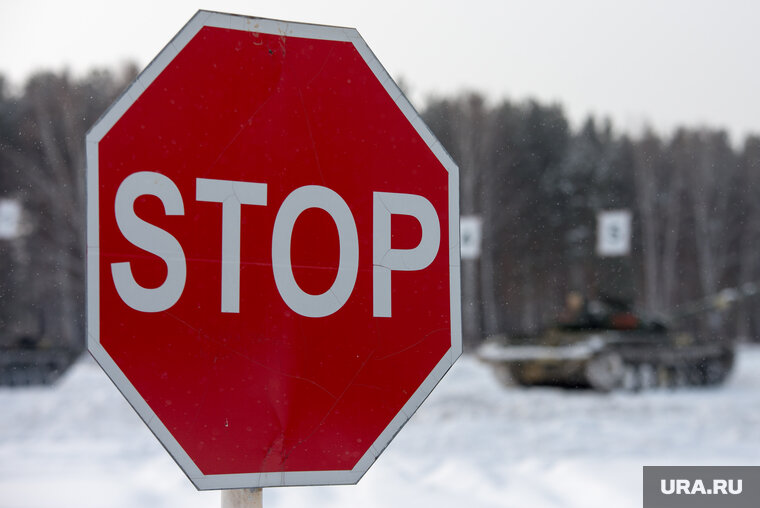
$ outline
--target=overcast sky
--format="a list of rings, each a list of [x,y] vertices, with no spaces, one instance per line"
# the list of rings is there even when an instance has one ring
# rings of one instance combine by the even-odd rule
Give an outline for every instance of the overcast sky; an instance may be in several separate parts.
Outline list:
[[[242,0],[193,2],[185,0],[113,2],[102,0],[0,0],[0,71],[18,85],[34,70],[68,68],[78,74],[93,66],[111,66],[132,59],[142,67],[148,63],[199,8],[280,19],[356,27],[393,77],[402,77],[412,88],[412,98],[419,106],[426,96],[470,89],[482,91],[492,100],[533,98],[561,103],[575,123],[590,113],[611,118],[619,129],[637,130],[647,123],[666,133],[678,125],[705,125],[728,129],[736,139],[749,132],[760,133],[760,3],[752,0],[518,0],[512,1],[458,0],[417,1],[411,0],[320,0]]]

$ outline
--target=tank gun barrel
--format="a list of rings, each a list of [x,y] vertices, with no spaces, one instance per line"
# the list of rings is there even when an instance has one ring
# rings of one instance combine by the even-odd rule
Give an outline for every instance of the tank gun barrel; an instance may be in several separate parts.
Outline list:
[[[713,311],[723,312],[727,310],[734,304],[740,301],[756,295],[760,293],[760,282],[748,282],[739,286],[731,288],[726,288],[716,293],[707,296],[703,298],[682,304],[675,307],[667,313],[668,321],[677,321],[706,312]]]

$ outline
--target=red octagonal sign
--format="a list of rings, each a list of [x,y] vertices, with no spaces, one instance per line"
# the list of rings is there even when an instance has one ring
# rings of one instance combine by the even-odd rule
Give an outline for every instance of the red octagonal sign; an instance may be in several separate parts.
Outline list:
[[[87,134],[88,235],[87,252],[89,349],[95,358],[198,489],[291,485],[356,483],[461,354],[459,279],[458,169],[355,30],[284,22],[199,11]]]

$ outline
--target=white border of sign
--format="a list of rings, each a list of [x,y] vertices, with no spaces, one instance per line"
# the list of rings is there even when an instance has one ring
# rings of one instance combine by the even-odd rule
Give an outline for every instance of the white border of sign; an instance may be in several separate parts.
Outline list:
[[[92,355],[195,486],[200,490],[307,485],[353,484],[359,480],[435,387],[462,352],[460,280],[459,181],[458,168],[446,151],[423,122],[416,111],[355,29],[288,22],[200,10],[190,20],[88,132],[86,140],[87,156],[87,313],[88,347]],[[181,50],[204,26],[234,29],[282,36],[351,42],[411,124],[449,173],[449,242],[452,346],[422,384],[352,470],[338,471],[316,471],[210,475],[204,475],[152,410],[101,345],[99,333],[99,244],[98,143]]]

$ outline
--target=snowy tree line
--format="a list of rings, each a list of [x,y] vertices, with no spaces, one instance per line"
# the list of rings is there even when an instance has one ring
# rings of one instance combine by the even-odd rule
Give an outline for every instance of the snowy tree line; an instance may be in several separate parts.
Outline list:
[[[626,208],[633,210],[634,226],[632,262],[636,304],[651,312],[663,312],[724,288],[760,279],[760,136],[748,137],[739,148],[732,145],[725,132],[708,129],[682,129],[667,138],[650,131],[636,138],[615,132],[609,122],[590,119],[578,129],[572,129],[561,107],[531,101],[490,104],[477,93],[430,99],[420,112],[461,168],[461,213],[483,217],[483,253],[480,260],[463,264],[464,327],[470,346],[488,333],[536,330],[556,315],[570,289],[593,295],[599,276],[593,251],[596,212],[603,209]],[[25,334],[45,336],[49,340],[82,348],[84,343],[85,133],[136,74],[134,66],[117,71],[96,71],[77,79],[65,73],[39,72],[16,91],[0,76],[0,199],[12,199],[22,204],[24,224],[16,238],[0,241],[0,340]],[[722,333],[760,338],[759,298],[738,304],[722,325]]]
[[[473,344],[485,333],[535,332],[560,312],[568,292],[574,290],[593,298],[602,282],[601,260],[595,256],[596,216],[600,210],[629,209],[633,212],[632,252],[628,262],[631,296],[637,307],[656,315],[667,315],[693,301],[760,279],[760,136],[748,136],[739,147],[733,146],[726,132],[707,128],[682,128],[666,137],[649,130],[637,137],[617,133],[609,122],[590,118],[574,130],[560,106],[529,101],[516,103],[508,100],[492,105],[475,92],[456,96],[429,100],[423,112],[425,120],[461,167],[461,214],[477,214],[483,218],[483,253],[479,263],[463,262],[463,270],[470,282],[463,280],[465,337]],[[760,337],[760,296],[740,301],[720,317],[710,314],[696,320],[706,333],[754,339]]]

